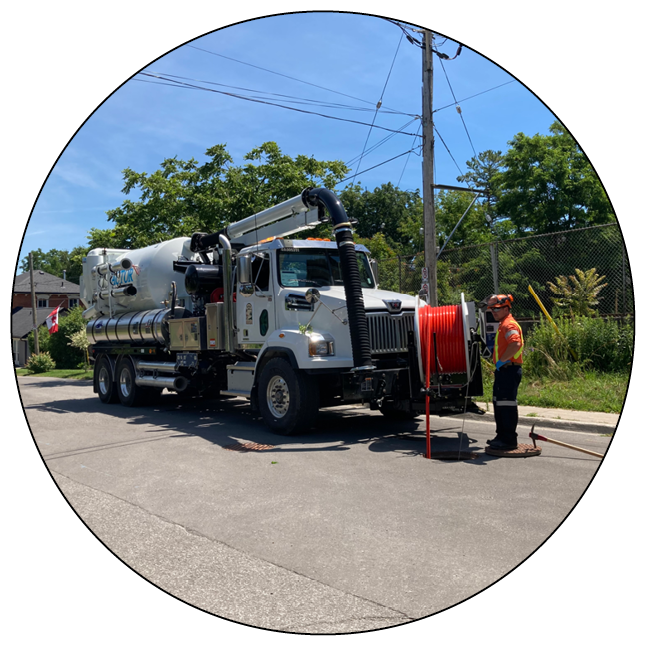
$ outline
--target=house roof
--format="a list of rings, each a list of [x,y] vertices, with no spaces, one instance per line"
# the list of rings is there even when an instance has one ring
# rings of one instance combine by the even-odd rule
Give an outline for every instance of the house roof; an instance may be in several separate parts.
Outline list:
[[[40,294],[65,294],[73,296],[80,296],[80,286],[41,270],[35,270],[34,275],[35,291]],[[31,285],[30,272],[25,272],[15,277],[13,293],[31,293]]]
[[[25,338],[33,328],[32,312],[32,308],[19,307],[12,311],[12,338]],[[37,326],[39,327],[44,324],[47,317],[52,311],[52,307],[46,308],[37,308],[36,315]],[[63,316],[63,309],[59,315]]]

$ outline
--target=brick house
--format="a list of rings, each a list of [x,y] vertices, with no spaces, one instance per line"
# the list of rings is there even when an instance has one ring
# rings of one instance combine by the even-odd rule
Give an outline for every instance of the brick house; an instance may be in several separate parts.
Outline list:
[[[34,279],[37,304],[37,308],[50,308],[50,311],[59,305],[63,308],[68,309],[80,303],[80,290],[79,286],[69,281],[40,270],[34,270]],[[32,308],[31,293],[31,285],[30,272],[26,272],[17,276],[14,283],[12,306],[12,310],[17,307]]]
[[[40,270],[34,270],[34,281],[36,297],[36,317],[38,326],[44,324],[46,318],[52,310],[61,305],[60,315],[63,316],[68,309],[80,304],[80,290],[79,286],[69,281]],[[32,312],[31,281],[30,272],[25,272],[15,278],[12,299],[12,340],[14,365],[23,366],[29,357],[28,334],[33,329]]]

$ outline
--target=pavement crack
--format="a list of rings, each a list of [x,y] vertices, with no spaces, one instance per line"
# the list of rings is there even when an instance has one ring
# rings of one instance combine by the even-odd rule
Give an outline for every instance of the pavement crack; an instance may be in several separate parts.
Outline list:
[[[74,479],[67,475],[50,468],[50,473],[83,487],[114,499],[131,507],[137,509],[162,522],[182,530],[188,534],[215,544],[228,548],[249,559],[253,559],[315,583],[324,586],[328,589],[354,598],[363,602],[368,603],[400,616],[405,621],[410,621],[414,619],[402,611],[361,595],[345,590],[281,564],[241,549],[224,541],[209,536],[195,529],[173,521],[136,503]],[[56,483],[64,498],[99,541],[103,542],[87,524],[81,515],[67,498],[58,483]],[[376,620],[394,619],[392,617],[376,615],[365,618],[372,618]],[[123,558],[115,553],[118,558]],[[356,620],[360,618],[352,618]]]

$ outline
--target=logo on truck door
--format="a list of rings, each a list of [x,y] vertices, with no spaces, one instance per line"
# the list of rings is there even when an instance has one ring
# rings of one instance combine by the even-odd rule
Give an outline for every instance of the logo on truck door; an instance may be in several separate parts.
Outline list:
[[[252,325],[253,323],[253,307],[251,303],[247,303],[245,309],[245,321],[247,325]]]

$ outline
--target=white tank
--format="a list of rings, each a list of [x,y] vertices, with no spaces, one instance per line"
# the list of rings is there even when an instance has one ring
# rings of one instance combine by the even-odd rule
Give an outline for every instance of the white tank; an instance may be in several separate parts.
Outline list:
[[[173,270],[173,262],[179,260],[199,260],[199,256],[190,251],[190,238],[185,237],[166,241],[137,250],[111,249],[100,248],[90,251],[84,261],[83,274],[82,299],[89,306],[83,315],[87,318],[110,315],[110,302],[112,306],[112,315],[145,310],[156,310],[164,307],[164,301],[168,301],[172,281],[177,284],[177,305],[190,308],[190,298],[184,287],[184,272]]]

